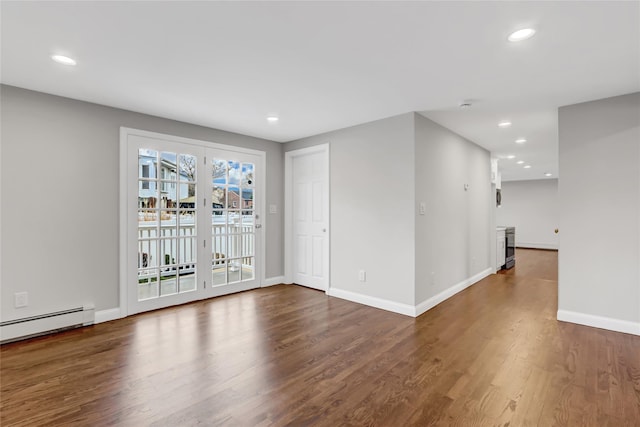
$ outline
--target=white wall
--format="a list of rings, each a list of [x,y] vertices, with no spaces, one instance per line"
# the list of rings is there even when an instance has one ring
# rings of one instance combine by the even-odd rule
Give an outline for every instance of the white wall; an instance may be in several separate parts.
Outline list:
[[[560,231],[559,274],[559,319],[616,330],[640,334],[640,92],[606,99],[559,108],[559,163],[561,174],[559,183]]]
[[[416,228],[415,240],[416,262],[416,300],[418,304],[446,291],[492,266],[490,254],[495,240],[491,225],[492,195],[490,171],[490,153],[484,149],[421,115],[415,115],[416,142],[415,166],[416,194],[416,205],[414,209]],[[419,205],[423,201],[426,205],[425,215],[419,215]],[[468,189],[463,188],[468,183]]]
[[[118,307],[118,253],[119,129],[123,126],[266,151],[267,164],[266,203],[278,205],[278,214],[268,214],[266,221],[266,278],[283,275],[283,157],[281,144],[273,142],[127,111],[2,85],[0,89],[2,118],[1,201],[2,240],[1,245],[1,319],[5,321],[93,303],[98,311]],[[13,308],[13,292],[29,291],[29,307],[18,309]]]
[[[450,295],[471,283],[468,279],[490,269],[490,250],[495,251],[495,237],[491,225],[492,205],[489,152],[421,115],[410,113],[308,138],[286,144],[285,152],[323,143],[330,143],[331,179],[331,294],[336,295],[335,289],[362,297],[353,300],[409,314],[422,312],[418,306],[436,295]],[[426,216],[418,215],[419,201],[427,203]],[[358,269],[367,271],[367,282],[358,281]],[[469,184],[469,191],[464,191],[464,183]]]
[[[323,143],[330,143],[330,219],[331,261],[330,288],[401,304],[414,306],[414,219],[413,112],[398,116],[311,137],[285,144],[285,152]],[[358,273],[361,269],[367,271],[366,282],[358,282]]]
[[[546,249],[558,249],[558,235],[554,231],[558,226],[559,217],[558,208],[558,179],[543,179],[539,180],[515,181],[502,182],[502,205],[496,209],[496,224],[504,226],[516,226],[516,246],[520,247]]]

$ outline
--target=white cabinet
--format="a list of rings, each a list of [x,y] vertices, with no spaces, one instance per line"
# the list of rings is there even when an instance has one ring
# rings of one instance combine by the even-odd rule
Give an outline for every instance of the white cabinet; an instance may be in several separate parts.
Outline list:
[[[498,228],[496,236],[497,241],[496,250],[496,270],[500,270],[505,265],[506,261],[506,237],[504,228]]]

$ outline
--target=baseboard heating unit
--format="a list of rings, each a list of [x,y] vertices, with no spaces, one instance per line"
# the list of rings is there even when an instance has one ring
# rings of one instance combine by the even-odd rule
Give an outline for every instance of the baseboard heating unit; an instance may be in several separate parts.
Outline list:
[[[50,313],[6,321],[0,323],[0,343],[6,343],[71,328],[89,325],[94,323],[95,317],[95,311],[93,306],[84,306]]]

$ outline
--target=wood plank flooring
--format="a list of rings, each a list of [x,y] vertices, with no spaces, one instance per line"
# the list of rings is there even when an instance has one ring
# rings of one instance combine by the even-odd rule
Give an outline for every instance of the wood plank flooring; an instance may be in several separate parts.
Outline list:
[[[557,302],[557,252],[518,249],[516,268],[487,278],[415,319],[325,296],[320,292],[296,286],[281,285],[171,308],[36,339],[5,345],[0,348],[1,378],[1,426],[194,426],[335,426],[339,425],[360,426],[640,426],[640,337],[555,321]]]

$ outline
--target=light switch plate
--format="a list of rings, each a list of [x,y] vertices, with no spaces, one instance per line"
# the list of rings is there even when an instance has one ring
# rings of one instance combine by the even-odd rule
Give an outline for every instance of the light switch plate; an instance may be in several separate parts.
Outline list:
[[[277,205],[273,204],[270,204],[269,207],[269,212],[270,214],[274,214],[277,213]]]

